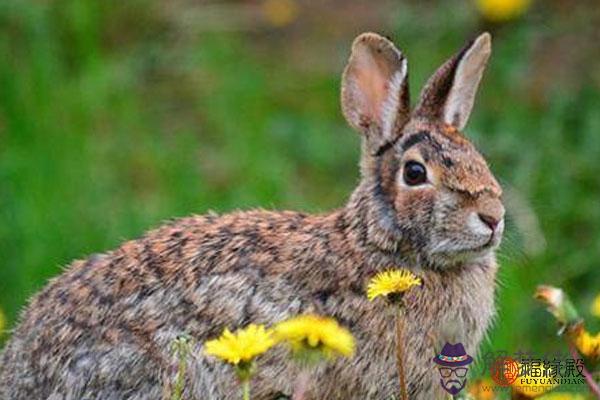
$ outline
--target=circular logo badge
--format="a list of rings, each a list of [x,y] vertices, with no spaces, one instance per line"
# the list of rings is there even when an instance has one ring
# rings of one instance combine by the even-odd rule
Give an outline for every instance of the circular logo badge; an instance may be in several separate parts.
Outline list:
[[[517,378],[519,374],[519,366],[517,362],[513,359],[509,357],[502,357],[495,360],[492,364],[490,368],[490,374],[495,383],[501,386],[508,386],[512,384]]]

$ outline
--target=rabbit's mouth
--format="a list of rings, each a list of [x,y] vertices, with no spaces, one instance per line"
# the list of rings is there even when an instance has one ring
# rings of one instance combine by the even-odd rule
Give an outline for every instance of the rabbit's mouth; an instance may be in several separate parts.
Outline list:
[[[485,255],[491,251],[495,250],[499,245],[499,241],[493,234],[488,241],[484,244],[480,246],[473,248],[464,250],[463,252],[470,255],[475,256]]]
[[[463,264],[481,259],[487,257],[497,249],[501,241],[501,233],[493,233],[482,243],[480,242],[474,245],[464,243],[459,245],[456,240],[447,239],[440,242],[430,251],[427,257],[430,264],[438,267],[447,268],[459,264]]]
[[[494,232],[489,235],[489,237],[486,242],[480,245],[469,248],[466,248],[460,252],[476,256],[484,255],[498,248],[499,244],[500,245],[502,234]]]
[[[475,253],[481,252],[485,252],[491,250],[493,250],[499,246],[501,238],[501,235],[493,232],[494,233],[491,233],[488,240],[483,244],[474,248],[468,250]]]

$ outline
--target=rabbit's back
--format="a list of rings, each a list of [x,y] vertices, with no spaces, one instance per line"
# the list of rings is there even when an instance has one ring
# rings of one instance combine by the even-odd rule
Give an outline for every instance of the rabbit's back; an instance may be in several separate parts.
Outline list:
[[[0,398],[47,398],[56,391],[67,398],[119,398],[118,393],[127,398],[144,398],[160,392],[162,375],[170,366],[169,343],[180,334],[189,334],[199,342],[218,335],[224,327],[240,326],[252,322],[272,322],[307,308],[312,297],[322,297],[323,280],[332,270],[326,267],[326,258],[335,258],[331,245],[343,239],[343,231],[332,232],[331,217],[308,217],[302,213],[251,211],[218,216],[214,215],[198,216],[177,220],[149,233],[138,240],[127,242],[114,251],[75,262],[60,276],[52,280],[30,303],[3,353],[0,363]],[[307,272],[301,280],[296,279],[302,270]]]

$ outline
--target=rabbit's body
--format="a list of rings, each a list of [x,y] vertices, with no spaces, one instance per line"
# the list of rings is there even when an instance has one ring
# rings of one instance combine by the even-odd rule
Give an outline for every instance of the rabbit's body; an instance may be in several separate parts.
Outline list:
[[[357,354],[352,360],[340,360],[315,379],[314,399],[387,399],[398,390],[393,334],[394,319],[380,302],[368,302],[364,290],[365,280],[376,271],[391,265],[407,265],[404,260],[384,254],[375,254],[359,232],[366,232],[366,225],[357,230],[351,217],[344,211],[322,216],[257,211],[214,217],[193,217],[177,221],[150,233],[142,239],[126,243],[116,251],[74,263],[69,270],[34,298],[1,361],[2,377],[0,393],[3,399],[160,399],[162,388],[161,379],[172,361],[169,343],[180,334],[187,333],[200,342],[218,335],[225,326],[244,326],[250,321],[268,323],[309,311],[332,316],[351,329],[358,341]],[[420,271],[425,285],[406,298],[406,340],[409,392],[421,394],[410,398],[431,399],[438,388],[437,371],[431,369],[436,335],[457,322],[468,332],[466,347],[473,355],[492,314],[495,266],[491,260],[444,273]],[[237,388],[232,370],[200,356],[191,365],[188,384],[194,399],[224,399],[237,397]],[[295,370],[277,351],[274,356],[261,361],[253,399],[274,399],[277,392],[290,394]]]
[[[423,278],[423,286],[412,290],[404,297],[406,327],[403,341],[409,398],[431,400],[443,396],[432,358],[445,341],[462,342],[473,357],[493,315],[496,266],[494,251],[501,238],[504,210],[499,200],[501,191],[482,157],[458,131],[464,124],[489,51],[489,36],[483,35],[438,70],[426,87],[416,110],[408,115],[405,60],[389,41],[371,33],[357,38],[344,78],[342,101],[347,120],[364,134],[360,183],[345,207],[329,214],[312,215],[290,212],[254,211],[192,217],[174,221],[107,254],[76,262],[32,300],[0,359],[0,400],[71,399],[159,399],[166,384],[173,375],[170,343],[181,334],[189,334],[197,345],[189,365],[185,395],[189,399],[229,399],[239,395],[232,369],[202,354],[201,344],[227,327],[236,328],[252,322],[270,324],[288,317],[309,312],[335,317],[357,338],[357,355],[319,368],[314,375],[308,399],[387,399],[399,392],[394,345],[394,317],[382,301],[368,302],[364,285],[377,271],[396,266],[409,268]],[[281,394],[290,396],[297,371],[280,348],[260,359],[258,376],[253,380],[253,399],[273,399]]]

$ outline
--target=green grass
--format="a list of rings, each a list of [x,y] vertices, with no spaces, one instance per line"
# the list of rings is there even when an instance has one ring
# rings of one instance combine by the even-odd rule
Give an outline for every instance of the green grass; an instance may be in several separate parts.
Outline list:
[[[327,68],[292,62],[293,47],[309,56],[329,33],[313,27],[302,39],[287,43],[273,34],[233,32],[186,34],[162,13],[158,2],[75,1],[33,2],[6,0],[0,4],[0,305],[12,323],[28,297],[73,259],[112,248],[125,239],[135,237],[168,218],[214,210],[257,207],[323,210],[342,205],[357,181],[358,137],[343,122],[338,105],[339,75],[354,33],[350,33],[320,56],[331,58]],[[551,80],[539,88],[538,78],[550,73],[534,49],[539,37],[564,28],[563,16],[541,10],[539,16],[512,23],[496,32],[493,58],[467,132],[487,156],[497,174],[517,199],[509,202],[509,228],[501,258],[503,286],[499,293],[499,317],[487,347],[512,351],[522,348],[540,351],[561,348],[553,322],[530,297],[538,282],[564,286],[583,310],[599,291],[600,227],[600,93],[590,71],[573,77],[575,84]],[[481,26],[469,4],[455,1],[451,5],[403,5],[392,18],[390,33],[409,56],[412,88],[419,88],[431,71]],[[515,216],[534,211],[547,246],[540,253],[529,243],[539,235]]]

